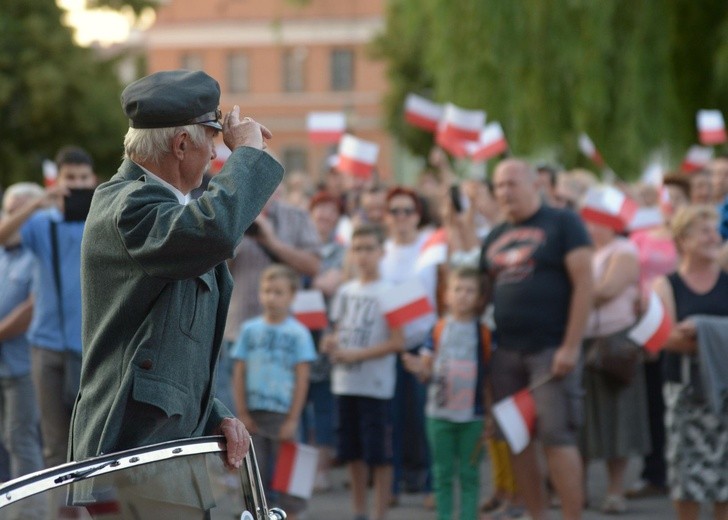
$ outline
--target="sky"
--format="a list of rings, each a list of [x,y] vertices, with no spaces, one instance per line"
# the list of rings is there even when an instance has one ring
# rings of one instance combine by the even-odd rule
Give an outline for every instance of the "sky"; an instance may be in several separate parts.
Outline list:
[[[76,41],[81,45],[88,45],[95,41],[99,41],[102,45],[108,45],[126,40],[133,24],[133,17],[108,9],[101,9],[89,10],[85,8],[86,0],[56,0],[59,6],[68,11],[66,24],[76,29]],[[143,23],[148,21],[142,20]]]

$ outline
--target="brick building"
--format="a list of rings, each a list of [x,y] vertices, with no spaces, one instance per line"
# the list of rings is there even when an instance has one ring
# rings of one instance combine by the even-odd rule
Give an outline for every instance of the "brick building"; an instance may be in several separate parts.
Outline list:
[[[325,167],[327,157],[335,150],[335,146],[309,145],[305,125],[309,111],[345,111],[350,129],[357,135],[380,144],[379,167],[383,178],[392,178],[392,140],[382,128],[380,101],[386,87],[383,63],[370,60],[367,45],[384,25],[384,0],[168,0],[159,7],[156,22],[145,34],[149,72],[175,68],[203,69],[221,82],[223,112],[238,103],[246,115],[250,115],[268,126],[274,134],[270,149],[289,170],[303,169],[316,181]]]

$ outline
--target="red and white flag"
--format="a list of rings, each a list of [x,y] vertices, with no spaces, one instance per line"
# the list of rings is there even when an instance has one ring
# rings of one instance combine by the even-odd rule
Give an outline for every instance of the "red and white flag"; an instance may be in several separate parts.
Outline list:
[[[515,454],[522,452],[528,445],[535,431],[536,419],[536,406],[531,392],[527,387],[493,405],[493,415],[511,450]]]
[[[296,292],[293,302],[291,305],[291,310],[295,318],[309,329],[314,330],[324,330],[328,325],[325,302],[323,294],[320,290],[300,290]]]
[[[338,143],[341,138],[344,134],[346,129],[346,115],[342,112],[312,112],[307,115],[307,130],[310,143],[323,144]]]
[[[581,152],[590,159],[593,163],[599,167],[602,167],[604,164],[603,158],[602,158],[595,145],[591,139],[585,132],[579,135],[578,141],[578,145]]]
[[[652,228],[660,226],[666,222],[662,210],[656,206],[652,206],[650,207],[639,207],[627,228],[629,232],[633,232]]]
[[[405,119],[409,124],[428,131],[433,132],[437,129],[438,122],[442,117],[444,110],[443,106],[418,95],[411,93],[405,98]]]
[[[452,143],[466,141],[477,142],[483,129],[486,117],[486,113],[481,110],[470,110],[461,108],[451,103],[447,103],[444,108],[444,112],[437,129],[438,136],[438,140],[447,143]]]
[[[455,157],[460,158],[465,158],[469,156],[470,152],[470,147],[474,145],[476,142],[454,138],[450,135],[444,132],[445,127],[445,123],[441,120],[438,125],[435,135],[435,143],[440,147]]]
[[[700,170],[707,166],[713,157],[714,152],[712,147],[704,147],[696,145],[692,145],[688,150],[685,157],[682,162],[681,169],[683,172],[690,173]]]
[[[422,246],[415,264],[415,272],[430,266],[435,266],[446,262],[448,257],[448,240],[446,228],[439,228],[429,236]]]
[[[58,170],[56,164],[52,160],[45,159],[42,163],[42,170],[44,182],[45,187],[51,187],[55,185],[57,178],[58,174]]]
[[[611,186],[602,185],[590,188],[586,195],[581,211],[581,215],[584,220],[609,227],[620,233],[624,231],[632,221],[638,209],[636,202],[629,198],[619,190]]]
[[[421,282],[418,278],[414,277],[402,283],[395,285],[380,296],[380,304],[385,318],[388,324],[392,328],[398,328],[417,319],[434,312],[432,305]]]
[[[726,132],[723,114],[720,110],[699,110],[697,113],[697,124],[699,135],[699,140],[701,144],[708,145],[714,145],[726,142]]]
[[[339,143],[338,158],[336,169],[341,172],[360,178],[367,179],[371,177],[374,167],[377,161],[379,150],[379,145],[375,143],[361,139],[349,134],[344,135]]]
[[[215,159],[213,159],[210,165],[210,171],[214,174],[220,172],[225,163],[232,153],[228,147],[228,146],[223,143],[218,143],[215,147],[216,155]]]
[[[628,337],[638,344],[642,345],[647,350],[654,353],[660,350],[669,336],[672,328],[672,320],[658,295],[651,290],[647,309],[636,325],[628,332]]]
[[[469,155],[473,161],[481,161],[489,159],[503,153],[508,150],[508,145],[500,122],[493,122],[486,125],[480,135],[479,141],[473,145],[469,145]]]
[[[302,444],[287,441],[280,443],[278,456],[275,467],[271,486],[273,490],[306,499],[310,498],[313,490],[317,467],[318,457],[318,449]]]

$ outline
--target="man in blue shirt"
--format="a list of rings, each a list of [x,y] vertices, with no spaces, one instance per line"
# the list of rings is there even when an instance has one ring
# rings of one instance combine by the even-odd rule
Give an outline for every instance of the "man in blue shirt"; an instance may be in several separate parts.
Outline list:
[[[33,310],[31,290],[36,278],[35,260],[31,252],[18,243],[20,239],[17,235],[0,248],[0,308],[0,420],[2,440],[10,455],[11,469],[11,479],[43,469],[43,461],[38,427],[39,417],[31,377],[29,346],[25,333],[30,323]],[[29,200],[42,195],[43,191],[39,185],[31,183],[20,183],[8,187],[3,199],[3,219],[10,215]]]
[[[38,281],[33,290],[34,310],[28,336],[31,347],[32,376],[40,410],[45,462],[48,467],[66,462],[71,411],[80,373],[81,333],[80,255],[84,221],[65,221],[63,209],[64,197],[72,189],[89,189],[96,185],[92,159],[85,151],[77,147],[68,147],[60,150],[56,158],[58,175],[55,186],[40,196],[28,200],[0,224],[0,244],[6,244],[19,230],[22,245],[32,253],[37,263]]]

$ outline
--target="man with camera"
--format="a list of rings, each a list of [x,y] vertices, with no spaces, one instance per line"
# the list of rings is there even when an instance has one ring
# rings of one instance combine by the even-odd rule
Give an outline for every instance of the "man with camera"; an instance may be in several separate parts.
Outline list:
[[[0,223],[0,245],[12,243],[19,232],[22,245],[34,255],[39,272],[39,282],[34,284],[33,293],[34,303],[33,316],[27,335],[31,348],[32,377],[40,412],[45,464],[49,467],[66,462],[71,411],[78,388],[81,359],[81,304],[80,271],[81,241],[85,215],[83,204],[96,184],[92,158],[83,149],[76,147],[65,147],[58,152],[55,160],[58,171],[55,185],[40,196],[31,198]]]

